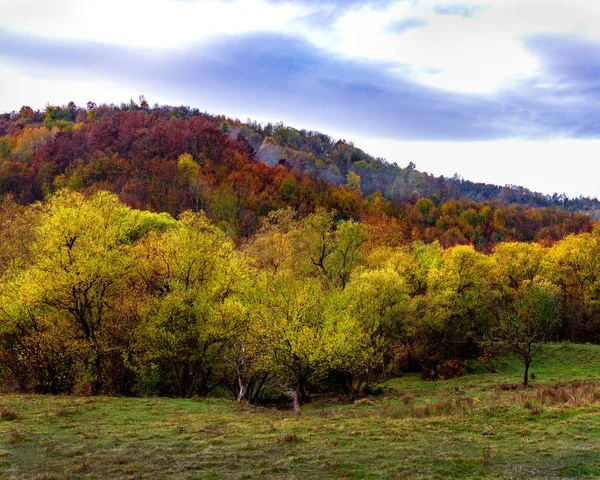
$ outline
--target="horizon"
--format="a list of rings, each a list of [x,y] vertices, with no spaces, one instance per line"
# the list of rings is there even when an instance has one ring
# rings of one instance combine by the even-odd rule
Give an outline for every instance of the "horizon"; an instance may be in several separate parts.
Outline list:
[[[18,110],[24,104],[37,109],[46,104],[119,103],[144,93],[151,104],[191,105],[215,114],[286,124],[350,140],[367,153],[404,167],[412,161],[419,170],[448,177],[458,174],[468,180],[499,185],[517,185],[546,194],[599,197],[597,156],[600,152],[600,91],[599,87],[600,5],[590,0],[565,2],[489,0],[475,1],[426,0],[329,2],[262,0],[195,1],[191,0],[160,0],[149,6],[138,0],[114,1],[113,10],[104,3],[59,0],[50,7],[44,2],[0,0],[3,16],[0,20],[0,111]],[[124,27],[104,11],[111,11],[132,20]]]

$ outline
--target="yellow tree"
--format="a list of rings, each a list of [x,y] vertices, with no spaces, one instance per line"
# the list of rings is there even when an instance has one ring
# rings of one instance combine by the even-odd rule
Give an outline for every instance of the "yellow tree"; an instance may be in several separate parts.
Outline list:
[[[50,129],[43,126],[30,128],[25,128],[17,138],[14,148],[12,150],[12,155],[21,161],[29,160],[35,154],[39,148],[52,139],[58,132],[58,128],[54,127]]]
[[[543,276],[560,288],[560,299],[565,331],[565,336],[573,341],[581,341],[598,340],[600,336],[600,268],[600,246],[599,231],[592,234],[571,235],[559,242],[549,249],[543,265]]]
[[[329,354],[331,341],[326,312],[329,292],[323,290],[320,282],[314,279],[300,279],[287,275],[280,275],[265,282],[262,293],[256,297],[256,303],[253,307],[255,315],[259,315],[261,327],[260,340],[262,344],[260,361],[261,367],[274,373],[280,380],[283,388],[291,392],[295,411],[300,411],[301,404],[309,398],[311,387],[329,371],[331,358]]]
[[[531,282],[541,273],[542,263],[548,250],[536,243],[507,242],[497,245],[492,256],[494,268],[494,272],[498,286],[507,295],[515,294],[521,287],[523,283],[527,281]]]
[[[339,287],[343,289],[349,280],[352,270],[362,262],[361,246],[367,241],[367,230],[364,225],[353,221],[335,221],[335,212],[320,209],[303,219],[293,233],[294,239],[293,245],[294,253],[294,271],[301,276],[309,276],[321,279],[331,286]]]
[[[275,274],[286,272],[302,278],[310,277],[319,279],[326,285],[344,288],[350,278],[351,272],[363,262],[362,248],[367,238],[366,227],[358,222],[350,221],[335,221],[335,212],[321,209],[301,220],[297,220],[295,211],[290,208],[270,213],[261,229],[245,250],[255,261],[256,266]]]
[[[346,177],[347,182],[344,188],[350,192],[355,193],[361,197],[362,197],[362,192],[360,183],[361,179],[359,175],[352,171],[349,171]]]
[[[204,194],[205,194],[200,176],[200,167],[199,163],[195,161],[191,154],[186,153],[178,156],[178,168],[189,187],[190,196],[194,206],[194,210],[198,211],[204,208]]]
[[[245,260],[234,250],[234,246],[225,233],[212,224],[203,213],[197,214],[186,212],[180,216],[177,226],[161,234],[151,234],[137,246],[138,255],[143,258],[139,271],[153,297],[144,314],[144,320],[136,331],[142,371],[154,365],[166,365],[175,379],[176,391],[180,397],[189,397],[195,393],[205,394],[215,386],[214,370],[222,359],[223,351],[241,317],[235,300],[249,274]]]
[[[427,278],[427,293],[419,304],[415,330],[418,340],[420,355],[424,362],[432,366],[451,355],[455,354],[464,347],[469,348],[472,342],[486,333],[489,328],[491,299],[488,279],[490,264],[489,258],[478,252],[471,246],[458,246],[444,251],[439,269],[432,265]]]
[[[7,196],[0,201],[0,278],[10,269],[14,270],[22,267],[28,264],[32,259],[31,248],[34,240],[35,230],[39,220],[38,207],[27,207],[17,204],[11,196]]]
[[[264,220],[260,229],[246,246],[245,251],[254,261],[255,265],[262,270],[274,274],[278,273],[281,270],[288,270],[293,269],[296,258],[294,258],[294,233],[299,227],[299,223],[296,212],[291,208],[287,208],[270,212]]]
[[[26,312],[31,328],[37,328],[40,324],[63,325],[65,341],[70,340],[78,345],[77,349],[83,357],[91,392],[95,394],[100,392],[103,381],[103,360],[111,348],[111,321],[117,316],[135,261],[132,251],[133,242],[150,230],[168,225],[171,220],[168,216],[136,211],[120,203],[116,196],[102,191],[87,199],[80,194],[61,190],[41,208],[39,225],[35,232],[31,265],[17,274],[12,283],[12,303],[17,306],[17,311]]]
[[[406,317],[409,313],[411,304],[406,284],[397,271],[391,268],[363,271],[351,280],[341,296],[342,311],[355,322],[356,331],[355,335],[360,338],[360,342],[353,341],[357,348],[354,358],[350,358],[339,369],[346,373],[347,389],[353,396],[364,391],[367,387],[396,373],[395,368],[395,356],[405,337],[407,325]],[[342,331],[350,325],[338,327]]]

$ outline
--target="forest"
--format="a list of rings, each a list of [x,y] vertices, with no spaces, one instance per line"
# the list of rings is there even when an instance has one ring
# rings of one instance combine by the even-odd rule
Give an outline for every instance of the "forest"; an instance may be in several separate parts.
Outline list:
[[[410,165],[404,169],[370,157],[349,143],[285,127],[245,123],[184,108],[151,107],[143,100],[119,107],[102,105],[50,107],[41,113],[28,107],[1,117],[0,132],[0,389],[19,392],[201,397],[214,393],[256,404],[289,399],[297,411],[317,394],[334,393],[353,399],[378,391],[382,382],[411,371],[428,380],[454,378],[467,372],[467,358],[487,359],[510,351],[523,362],[523,384],[530,380],[529,369],[542,342],[600,342],[600,230],[592,216],[597,200],[554,198],[508,189],[481,188],[473,197],[474,184],[424,175]]]

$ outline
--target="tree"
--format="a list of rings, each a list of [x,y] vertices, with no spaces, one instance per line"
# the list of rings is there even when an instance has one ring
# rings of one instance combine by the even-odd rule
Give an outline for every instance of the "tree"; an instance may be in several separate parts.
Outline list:
[[[357,266],[361,264],[363,258],[361,250],[362,245],[367,241],[367,228],[361,223],[350,220],[338,222],[335,232],[335,249],[333,252],[329,268],[329,279],[336,285],[344,289],[350,280],[352,273]]]
[[[448,360],[449,356],[460,354],[461,350],[470,349],[475,341],[485,335],[489,330],[491,300],[489,284],[490,261],[486,256],[475,251],[472,246],[458,246],[444,251],[439,269],[433,264],[427,275],[427,290],[426,295],[417,299],[417,312],[414,329],[418,348],[418,354],[424,364],[433,370],[441,361]]]
[[[119,311],[136,260],[131,251],[133,242],[148,231],[169,224],[169,217],[132,210],[119,202],[116,196],[102,191],[88,199],[76,193],[61,190],[42,207],[33,245],[31,265],[19,271],[12,282],[11,301],[17,313],[12,319],[17,322],[25,321],[29,328],[39,328],[41,324],[61,325],[63,340],[73,342],[83,361],[91,393],[97,394],[101,391],[105,377],[103,360],[114,345],[111,336],[111,323]]]
[[[347,283],[354,268],[362,262],[361,247],[367,239],[367,229],[363,224],[352,221],[335,221],[334,212],[318,209],[315,213],[304,218],[293,232],[294,268],[297,274],[301,276],[312,276],[323,280],[330,285],[339,287],[343,289]]]
[[[292,208],[288,207],[289,208],[272,211],[266,216],[261,227],[251,240],[247,245],[245,251],[254,261],[255,265],[261,270],[275,274],[282,269],[293,269],[293,263],[298,260],[294,255],[293,245],[294,231],[299,228],[299,223],[297,219],[297,213]]]
[[[39,220],[38,209],[17,204],[11,194],[0,199],[0,278],[10,269],[14,272],[17,268],[22,268],[30,263],[32,259],[32,254],[31,250],[34,239],[35,231]]]
[[[352,171],[348,171],[346,178],[347,181],[345,187],[348,191],[356,194],[360,197],[362,197],[361,183],[361,179],[359,175]]]
[[[329,353],[332,341],[331,331],[328,327],[326,312],[328,293],[323,291],[321,283],[314,279],[296,279],[290,276],[281,275],[271,278],[264,286],[263,293],[255,307],[255,314],[260,316],[263,326],[262,331],[263,353],[260,360],[262,367],[275,373],[282,383],[284,389],[291,391],[294,410],[299,413],[302,404],[310,398],[310,389],[330,371],[332,357]]]
[[[153,298],[143,314],[144,319],[135,333],[140,353],[140,371],[146,371],[154,365],[167,367],[174,377],[176,393],[186,399],[196,393],[203,395],[209,392],[215,385],[214,371],[220,361],[223,350],[231,335],[231,323],[237,320],[235,297],[248,274],[245,261],[237,254],[231,241],[201,213],[184,212],[180,217],[177,225],[163,233],[152,234],[137,246],[138,255],[144,258],[138,270]]]
[[[547,250],[538,244],[532,243],[506,242],[498,245],[494,250],[493,256],[495,272],[501,284],[501,288],[508,289],[508,293],[518,291],[523,283],[527,281],[531,282],[536,278],[541,271],[542,263],[547,252]]]
[[[32,122],[34,119],[34,112],[32,108],[26,105],[22,106],[19,112],[19,119],[23,121],[27,121]]]
[[[45,144],[51,140],[58,133],[58,129],[55,127],[49,129],[43,126],[39,127],[25,129],[17,138],[14,146],[12,150],[12,155],[18,160],[22,162],[31,161],[32,156]]]
[[[185,153],[179,156],[178,161],[178,168],[189,188],[190,195],[193,203],[194,211],[198,211],[204,207],[203,190],[200,178],[200,165],[193,158],[190,154]]]
[[[600,337],[600,264],[597,260],[600,256],[600,250],[599,231],[592,234],[570,235],[549,249],[543,265],[543,276],[561,289],[559,296],[564,322],[564,335],[574,341],[597,341]]]
[[[410,300],[407,286],[396,270],[389,268],[363,271],[349,282],[341,297],[342,311],[355,322],[354,338],[349,341],[350,345],[355,345],[356,349],[338,368],[346,374],[347,389],[352,396],[361,393],[372,384],[395,375],[394,355],[405,338],[407,323],[406,318],[410,309]],[[346,353],[351,349],[346,348]],[[344,328],[350,328],[350,324]]]
[[[520,357],[524,365],[523,385],[528,386],[529,368],[535,356],[540,350],[542,341],[548,339],[560,326],[560,318],[556,299],[551,285],[542,283],[538,284],[527,281],[519,291],[516,301],[506,303],[498,320],[495,334],[503,341],[505,348]]]

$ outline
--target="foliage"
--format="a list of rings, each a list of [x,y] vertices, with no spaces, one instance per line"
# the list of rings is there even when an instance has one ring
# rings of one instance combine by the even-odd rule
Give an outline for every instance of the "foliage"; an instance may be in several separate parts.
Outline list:
[[[541,349],[541,341],[551,339],[560,326],[560,319],[556,297],[553,293],[551,285],[537,284],[528,282],[522,286],[515,300],[505,305],[500,314],[495,333],[503,342],[505,348],[519,356],[524,364],[524,374],[523,381],[524,385],[528,385],[529,376],[528,372],[532,361],[535,356]]]
[[[243,123],[222,117],[215,117],[184,107],[143,107],[132,101],[120,107],[90,103],[85,110],[71,102],[66,106],[48,106],[45,112],[35,112],[26,106],[20,114],[8,114],[0,125],[0,196],[11,193],[19,203],[30,204],[65,186],[81,191],[104,189],[112,191],[131,207],[169,213],[176,216],[187,210],[204,211],[236,240],[250,236],[260,228],[260,219],[272,211],[291,206],[303,217],[319,208],[337,211],[347,219],[362,220],[386,239],[373,238],[373,242],[386,241],[392,234],[402,243],[420,240],[428,243],[437,239],[445,247],[468,243],[487,253],[501,240],[534,241],[551,244],[571,233],[591,232],[591,217],[567,212],[598,209],[598,202],[584,199],[570,200],[563,197],[546,197],[519,189],[503,188],[451,179],[438,178],[416,171],[414,165],[402,168],[371,157],[347,141],[335,141],[321,133],[298,130],[280,124],[262,127],[255,122]]]
[[[462,373],[467,360],[481,356],[481,346],[500,342],[523,358],[526,375],[539,343],[549,340],[600,341],[600,231],[590,216],[572,212],[566,199],[539,197],[530,192],[471,184],[460,179],[437,179],[417,171],[414,165],[403,168],[373,158],[350,143],[279,124],[267,126],[207,115],[185,107],[150,107],[143,98],[122,105],[48,106],[43,113],[27,107],[0,119],[0,386],[26,392],[173,395],[188,398],[220,391],[253,403],[289,398],[298,409],[319,394],[337,392],[352,398],[367,395],[388,379],[416,370],[428,378],[448,378]],[[582,200],[573,210],[597,205]]]

